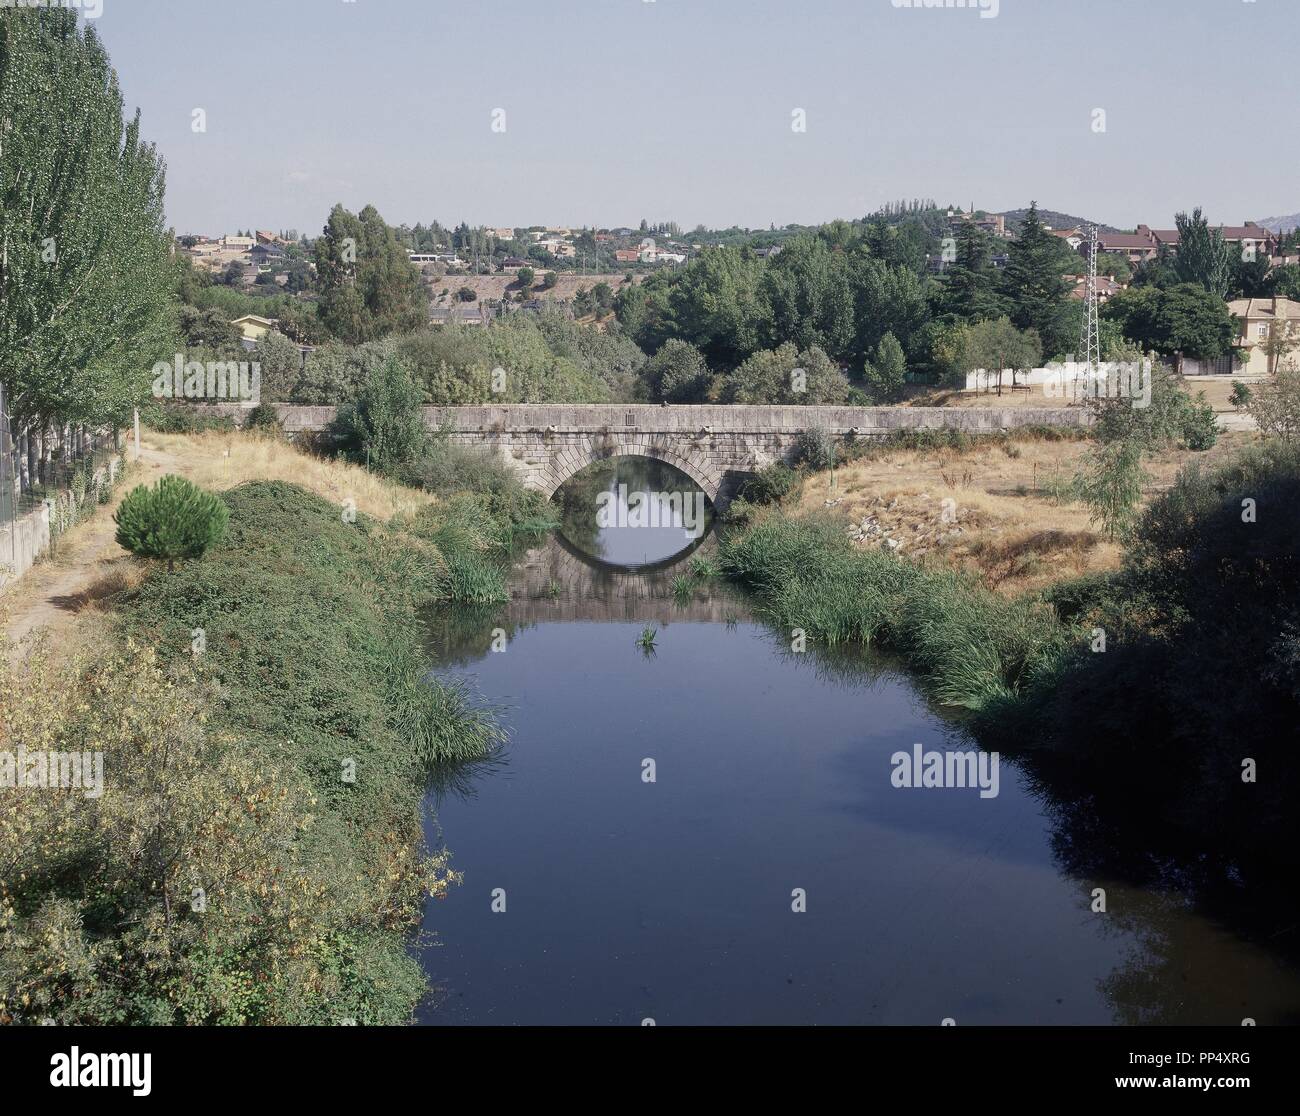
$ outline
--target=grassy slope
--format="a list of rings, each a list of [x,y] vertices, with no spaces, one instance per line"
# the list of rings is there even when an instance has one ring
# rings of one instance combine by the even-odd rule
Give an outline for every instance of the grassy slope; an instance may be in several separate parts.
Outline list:
[[[159,725],[145,740],[164,755],[193,755],[219,817],[238,802],[233,786],[261,778],[283,833],[260,850],[251,837],[229,848],[248,851],[248,863],[218,886],[210,860],[228,846],[205,838],[160,872],[139,857],[119,866],[100,839],[106,827],[97,801],[82,805],[84,826],[60,830],[68,857],[103,866],[58,882],[27,880],[14,896],[0,957],[0,1017],[8,1003],[64,1021],[306,1023],[403,1022],[426,987],[407,945],[427,893],[441,891],[450,879],[443,858],[422,851],[421,801],[431,764],[481,757],[500,739],[494,722],[468,707],[457,690],[430,681],[418,608],[434,601],[502,599],[502,552],[536,509],[528,500],[462,494],[444,500],[395,486],[347,465],[309,458],[275,441],[225,434],[165,438],[185,468],[205,481],[237,485],[222,495],[232,514],[226,540],[201,559],[117,581],[116,592],[95,595],[110,628],[144,651],[104,657],[92,633],[104,626],[83,617],[75,659],[57,683],[79,711],[112,694],[142,693],[130,718]],[[54,899],[77,925],[93,963],[73,975],[32,948]],[[71,717],[55,728],[55,742],[101,736],[112,767],[126,780],[125,754],[139,747]],[[209,908],[229,918],[196,917],[174,902],[165,931],[157,925],[161,892],[187,893],[192,877],[210,883]],[[95,877],[121,875],[113,904],[136,912],[128,921],[98,919]],[[120,817],[137,824],[132,792],[119,782]],[[318,493],[278,480],[239,480],[257,474],[300,478]],[[250,909],[300,894],[303,899],[254,916]],[[345,499],[385,516],[344,515]],[[34,694],[33,680],[14,676],[17,691]],[[173,739],[186,718],[197,728]],[[198,628],[206,649],[191,653]],[[146,963],[162,949],[166,964]]]

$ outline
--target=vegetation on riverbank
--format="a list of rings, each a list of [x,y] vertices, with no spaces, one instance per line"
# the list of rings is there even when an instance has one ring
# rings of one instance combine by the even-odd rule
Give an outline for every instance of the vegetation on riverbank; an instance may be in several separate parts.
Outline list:
[[[1300,550],[1300,456],[1293,445],[1269,441],[1212,470],[1190,467],[1142,513],[1131,532],[1121,569],[1010,597],[992,592],[968,574],[853,546],[839,525],[823,518],[793,518],[774,509],[722,540],[723,570],[754,591],[773,622],[827,644],[864,641],[901,657],[936,701],[969,710],[970,727],[981,742],[1023,759],[1065,805],[1088,800],[1115,850],[1123,845],[1118,833],[1141,828],[1144,839],[1126,846],[1152,850],[1151,871],[1175,870],[1204,877],[1207,884],[1274,886],[1281,866],[1295,867],[1295,769],[1289,757],[1300,712],[1300,584],[1295,560]],[[1249,765],[1259,781],[1243,778]]]
[[[432,769],[489,755],[502,739],[494,720],[470,706],[455,687],[430,679],[418,609],[432,602],[501,599],[505,549],[540,516],[537,499],[512,490],[408,498],[387,523],[283,481],[253,480],[220,495],[230,520],[226,537],[200,558],[153,572],[108,600],[109,615],[83,621],[81,650],[56,662],[39,650],[3,675],[4,736],[32,750],[103,752],[105,795],[22,793],[0,823],[0,1019],[7,1022],[252,1024],[403,1024],[427,985],[407,945],[428,895],[440,895],[455,878],[445,856],[423,846],[421,802]]]

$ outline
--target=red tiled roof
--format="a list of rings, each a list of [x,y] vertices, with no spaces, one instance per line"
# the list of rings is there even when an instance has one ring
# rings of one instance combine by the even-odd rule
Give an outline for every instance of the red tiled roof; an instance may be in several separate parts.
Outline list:
[[[1258,226],[1218,226],[1213,229],[1220,233],[1223,238],[1230,241],[1253,240],[1263,241],[1273,238],[1273,234],[1268,229]],[[1177,245],[1180,239],[1180,235],[1176,228],[1172,230],[1152,230],[1152,235],[1160,242],[1172,245]]]
[[[1098,233],[1098,245],[1103,248],[1117,248],[1148,249],[1156,247],[1151,240],[1140,234],[1110,233]]]

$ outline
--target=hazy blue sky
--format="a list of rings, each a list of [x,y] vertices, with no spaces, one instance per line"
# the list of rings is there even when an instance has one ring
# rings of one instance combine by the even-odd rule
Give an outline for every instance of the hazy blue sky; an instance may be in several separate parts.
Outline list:
[[[886,200],[920,195],[1000,211],[1030,202],[1119,225],[1171,225],[1174,211],[1203,204],[1212,220],[1231,223],[1300,211],[1300,126],[1295,62],[1277,60],[1300,40],[1300,0],[999,0],[996,19],[972,10],[904,10],[882,0],[105,0],[98,28],[118,69],[128,105],[143,108],[145,135],[157,142],[168,163],[168,214],[177,230],[214,233],[251,226],[318,232],[332,203],[375,204],[390,222],[610,225],[676,220],[684,227],[805,223],[864,215]],[[195,107],[207,111],[207,133],[190,130]],[[796,107],[807,111],[807,132],[791,131]],[[506,109],[506,132],[490,128],[496,108]],[[1106,110],[1106,133],[1092,131],[1096,108]]]

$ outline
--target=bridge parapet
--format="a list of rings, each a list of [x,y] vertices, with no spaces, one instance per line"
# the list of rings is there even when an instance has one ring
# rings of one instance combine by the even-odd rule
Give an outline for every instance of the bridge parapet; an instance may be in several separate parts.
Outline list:
[[[549,497],[568,479],[587,465],[618,456],[644,456],[666,461],[697,482],[717,508],[724,506],[747,476],[790,455],[800,434],[815,427],[834,437],[873,438],[904,430],[951,428],[977,435],[1033,425],[1084,427],[1091,421],[1084,408],[928,408],[892,407],[595,404],[514,404],[423,408],[428,429],[446,428],[455,443],[486,448],[513,468],[525,485]],[[324,430],[335,417],[336,408],[275,404],[287,433]],[[251,405],[208,405],[201,410],[232,415],[239,421]]]

